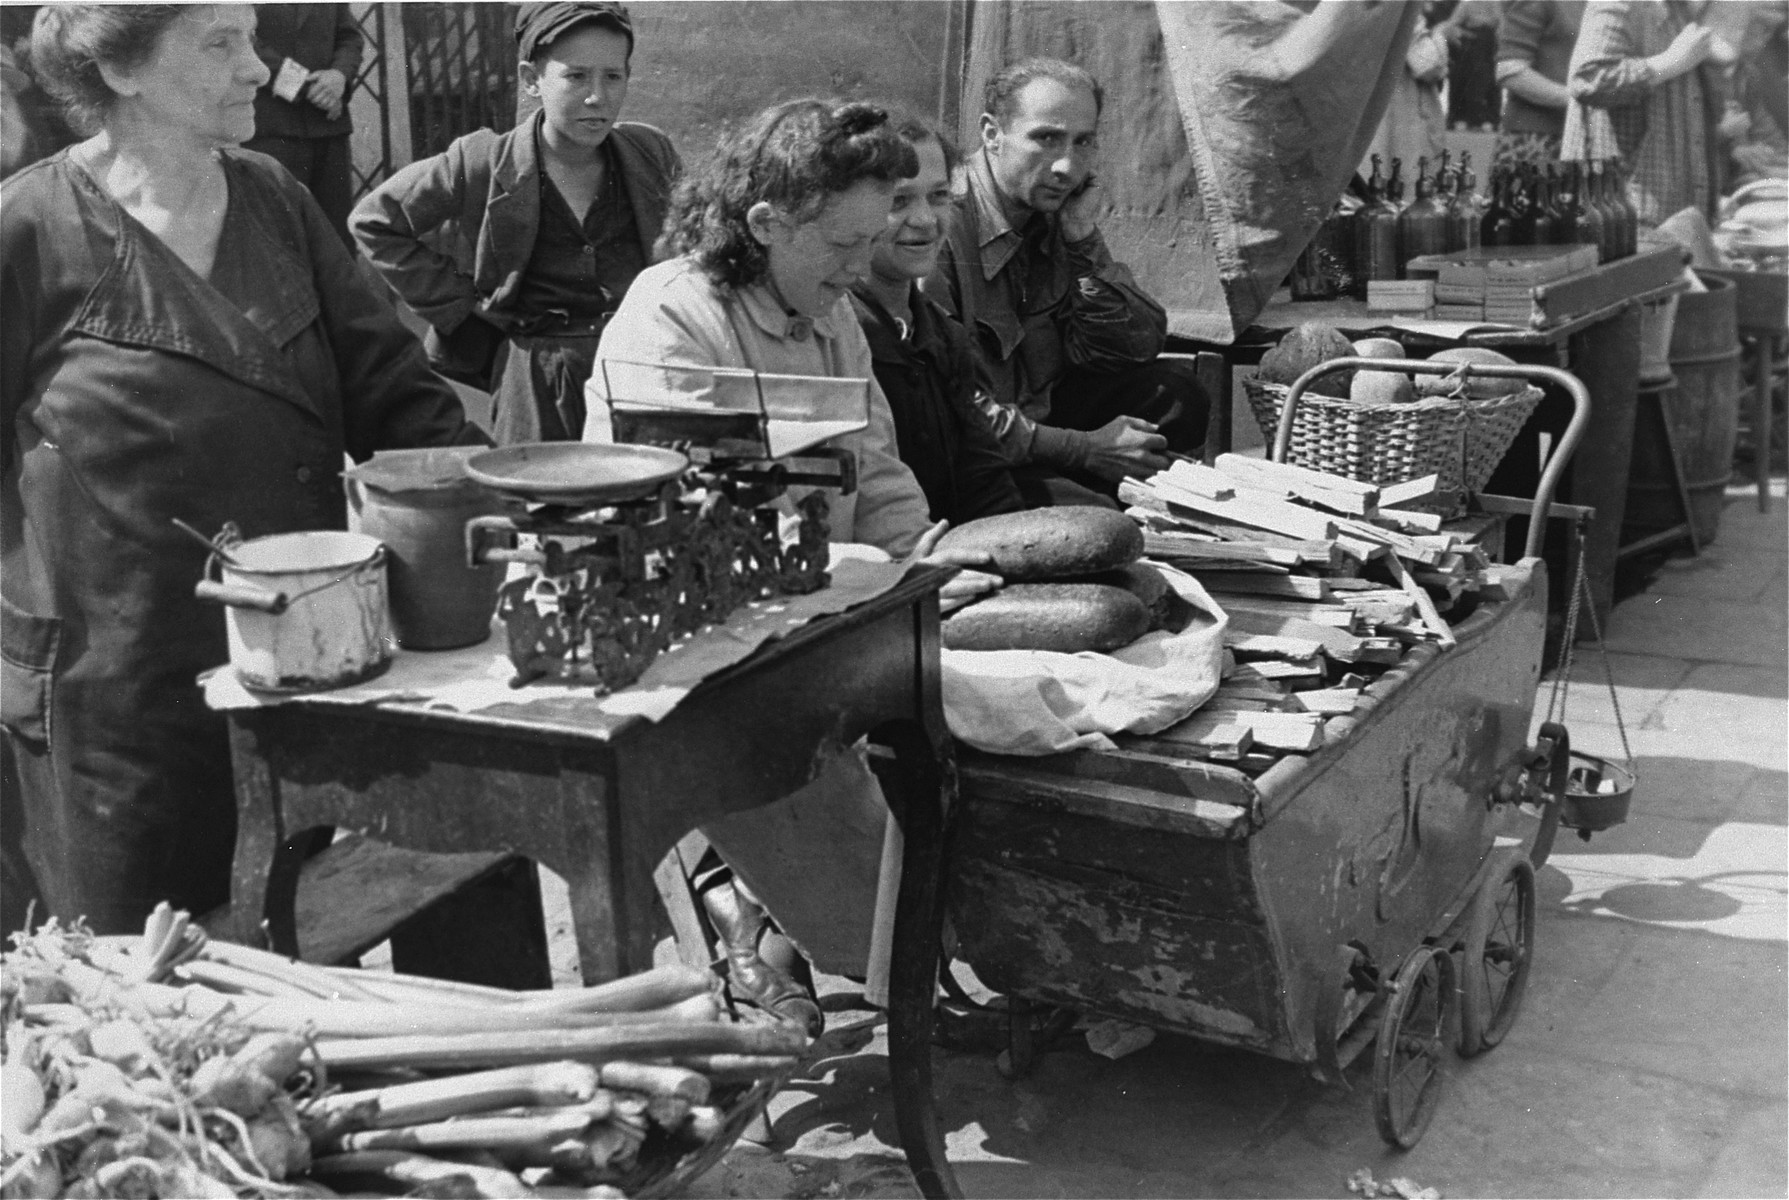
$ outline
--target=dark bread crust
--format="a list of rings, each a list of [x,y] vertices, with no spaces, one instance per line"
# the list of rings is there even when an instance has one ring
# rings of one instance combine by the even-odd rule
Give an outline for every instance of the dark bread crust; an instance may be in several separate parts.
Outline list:
[[[942,642],[946,648],[964,650],[1035,649],[1065,652],[1106,651],[1124,646],[1144,635],[1151,626],[1151,612],[1136,595],[1126,589],[1101,583],[1058,583],[1014,583],[952,614],[941,625]]]
[[[991,555],[990,570],[1009,582],[1023,582],[1097,574],[1135,561],[1143,555],[1143,535],[1135,520],[1109,508],[1074,506],[1031,510],[985,518],[949,530],[939,541],[938,551],[967,551]]]
[[[1079,582],[1099,583],[1122,588],[1134,595],[1143,603],[1151,618],[1150,629],[1162,628],[1167,622],[1171,606],[1169,595],[1170,587],[1159,571],[1146,562],[1134,562],[1118,568],[1089,577]]]

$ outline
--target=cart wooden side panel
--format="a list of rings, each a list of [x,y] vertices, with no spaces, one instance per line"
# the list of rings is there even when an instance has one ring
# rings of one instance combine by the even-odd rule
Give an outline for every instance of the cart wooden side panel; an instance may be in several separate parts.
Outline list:
[[[1177,758],[1171,740],[1125,739],[1125,748],[1036,759],[965,754],[952,874],[952,914],[962,957],[990,987],[1007,993],[1250,1048],[1294,1061],[1315,1062],[1317,1009],[1338,990],[1338,946],[1357,941],[1377,968],[1388,971],[1458,909],[1495,836],[1486,799],[1523,756],[1539,673],[1545,624],[1545,567],[1531,559],[1510,576],[1511,600],[1483,608],[1456,631],[1461,644],[1445,654],[1420,646],[1371,687],[1355,715],[1330,721],[1330,742],[1311,756],[1290,756],[1256,779],[1228,768]]]
[[[1465,906],[1479,866],[1494,844],[1497,822],[1488,803],[1499,781],[1512,773],[1524,756],[1541,666],[1546,617],[1546,571],[1536,560],[1535,569],[1510,600],[1462,625],[1454,651],[1421,646],[1369,690],[1366,710],[1332,723],[1327,744],[1309,758],[1284,760],[1258,778],[1264,813],[1263,827],[1250,841],[1251,867],[1285,971],[1282,982],[1292,1042],[1285,1057],[1312,1062],[1317,1011],[1338,989],[1337,947],[1354,942],[1383,976]]]

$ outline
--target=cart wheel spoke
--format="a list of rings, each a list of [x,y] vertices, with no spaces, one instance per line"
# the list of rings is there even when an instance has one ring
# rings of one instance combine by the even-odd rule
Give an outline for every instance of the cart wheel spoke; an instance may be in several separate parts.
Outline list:
[[[1453,960],[1446,950],[1425,944],[1417,949],[1398,970],[1381,1017],[1374,1063],[1375,1119],[1382,1137],[1390,1144],[1407,1150],[1416,1144],[1429,1123],[1440,1094],[1451,1007],[1456,995]]]
[[[1535,921],[1534,865],[1518,850],[1508,850],[1473,899],[1462,946],[1461,1013],[1458,1053],[1469,1058],[1499,1044],[1513,1023],[1522,1001],[1531,964]]]

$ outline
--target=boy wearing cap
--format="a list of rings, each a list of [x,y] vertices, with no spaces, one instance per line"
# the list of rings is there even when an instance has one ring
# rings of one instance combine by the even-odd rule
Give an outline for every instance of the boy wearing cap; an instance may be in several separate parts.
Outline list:
[[[603,326],[640,270],[650,263],[680,161],[668,138],[654,127],[618,120],[629,81],[634,30],[620,3],[524,3],[516,17],[520,85],[542,108],[508,134],[481,130],[456,140],[444,153],[403,168],[357,205],[348,224],[359,245],[389,283],[431,327],[425,339],[432,361],[441,373],[495,392],[494,433],[500,444],[578,439],[585,423],[583,388]]]

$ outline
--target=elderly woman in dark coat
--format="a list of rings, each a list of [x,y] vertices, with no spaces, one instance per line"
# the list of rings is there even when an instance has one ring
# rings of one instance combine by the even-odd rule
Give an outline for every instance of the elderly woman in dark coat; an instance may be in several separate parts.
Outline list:
[[[232,519],[250,536],[344,525],[343,453],[362,459],[378,449],[478,441],[451,389],[429,371],[420,345],[358,276],[351,258],[308,193],[271,159],[235,148],[254,132],[254,94],[268,73],[255,53],[253,6],[54,5],[41,10],[33,31],[33,64],[94,135],[6,180],[0,200],[0,567],[0,693],[10,774],[4,831],[7,889],[15,904],[35,886],[42,916],[87,917],[97,931],[130,929],[162,898],[198,912],[227,899],[235,810],[225,725],[205,707],[194,677],[227,655],[222,617],[192,597],[206,554],[172,526],[173,517],[209,531]]]

